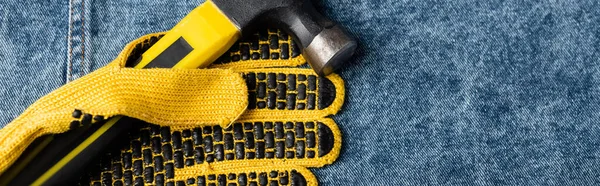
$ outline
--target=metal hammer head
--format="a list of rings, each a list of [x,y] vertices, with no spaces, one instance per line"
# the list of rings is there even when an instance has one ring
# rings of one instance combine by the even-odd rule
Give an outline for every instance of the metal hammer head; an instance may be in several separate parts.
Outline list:
[[[302,54],[318,75],[328,75],[343,64],[343,62],[352,56],[357,45],[356,41],[349,36],[340,26],[318,13],[312,5],[309,0],[213,0],[214,4],[233,22],[239,27],[242,32],[253,28],[249,26],[259,22],[270,26],[272,25],[287,31],[295,40],[302,50]]]

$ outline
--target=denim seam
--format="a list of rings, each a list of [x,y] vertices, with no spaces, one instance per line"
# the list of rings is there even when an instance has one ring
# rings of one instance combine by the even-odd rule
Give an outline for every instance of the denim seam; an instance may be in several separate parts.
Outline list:
[[[89,37],[89,28],[85,28],[90,24],[85,22],[89,20],[89,17],[84,16],[89,16],[89,12],[87,13],[84,11],[89,11],[89,2],[85,3],[86,0],[70,0],[69,6],[71,11],[69,21],[69,41],[68,48],[69,52],[68,56],[68,63],[67,82],[77,79],[86,74],[91,66],[88,60],[90,52],[90,47],[85,45],[90,45],[90,39],[85,37],[87,36]]]
[[[72,70],[73,72],[72,61],[73,54],[72,45],[72,38],[73,40],[72,34],[74,33],[72,33],[74,25],[73,16],[74,12],[73,7],[73,0],[70,0],[69,3],[69,19],[68,38],[67,36],[68,40],[67,46],[68,54],[67,62],[68,68],[66,76],[67,76],[66,81],[66,82],[70,82],[72,78]]]
[[[81,39],[81,60],[82,58],[80,65],[81,63],[81,69],[80,74],[82,77],[85,73],[85,33],[85,0],[82,0],[81,3],[81,9],[82,7],[81,14],[81,30],[82,34]]]

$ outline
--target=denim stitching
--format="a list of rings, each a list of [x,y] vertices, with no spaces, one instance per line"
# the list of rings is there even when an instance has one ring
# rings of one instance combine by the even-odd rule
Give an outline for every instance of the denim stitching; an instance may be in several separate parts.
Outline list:
[[[73,12],[74,14],[73,5],[73,0],[70,0],[69,3],[69,21],[68,40],[68,57],[67,61],[68,65],[67,77],[66,82],[70,82],[72,78],[72,70],[73,72],[72,61],[73,54],[72,45],[72,33],[74,21],[73,20]]]
[[[81,39],[81,57],[82,61],[80,62],[81,66],[81,70],[80,73],[82,77],[85,73],[85,33],[85,5],[85,0],[82,0],[81,3],[82,10],[81,11],[81,30],[82,34]]]

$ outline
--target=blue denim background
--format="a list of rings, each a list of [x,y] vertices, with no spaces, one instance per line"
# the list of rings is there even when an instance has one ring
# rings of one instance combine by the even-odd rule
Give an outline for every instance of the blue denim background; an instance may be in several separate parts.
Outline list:
[[[344,134],[342,155],[334,164],[314,171],[323,185],[499,185],[600,185],[600,88],[600,6],[597,1],[520,1],[514,0],[474,1],[420,1],[326,0],[318,5],[320,10],[343,25],[360,40],[360,47],[354,58],[339,72],[346,82],[347,100],[341,113],[334,117]],[[100,67],[113,59],[127,42],[146,33],[166,30],[202,1],[86,0],[15,1],[1,0],[0,8],[0,126],[8,123],[36,99],[67,82]]]

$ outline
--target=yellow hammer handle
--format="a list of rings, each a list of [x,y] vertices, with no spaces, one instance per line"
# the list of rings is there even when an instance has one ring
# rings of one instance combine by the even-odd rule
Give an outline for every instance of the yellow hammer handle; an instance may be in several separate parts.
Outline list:
[[[174,66],[167,65],[169,67],[183,69],[203,68],[209,65],[227,50],[240,36],[240,30],[212,1],[209,0],[193,10],[185,17],[155,44],[144,53],[143,52],[141,61],[133,68],[140,68],[156,66],[160,67],[162,65],[153,65],[150,63],[160,63],[166,59],[173,60],[180,60],[173,62]]]

